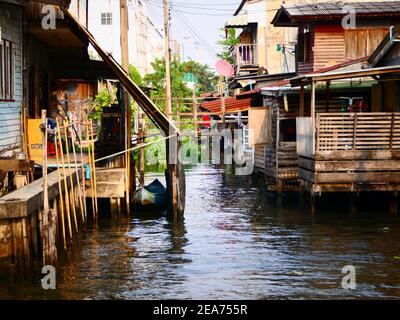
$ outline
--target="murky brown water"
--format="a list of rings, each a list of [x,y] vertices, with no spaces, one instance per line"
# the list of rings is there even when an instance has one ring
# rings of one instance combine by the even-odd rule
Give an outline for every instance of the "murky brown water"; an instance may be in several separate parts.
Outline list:
[[[317,298],[400,298],[400,217],[388,214],[386,206],[380,210],[380,204],[387,202],[383,196],[374,197],[370,195],[362,198],[362,208],[358,214],[350,213],[347,208],[346,198],[340,196],[327,198],[315,216],[311,215],[306,207],[301,207],[297,195],[284,197],[282,206],[277,206],[275,198],[260,190],[250,178],[225,175],[222,170],[208,167],[197,167],[187,171],[187,207],[185,221],[179,224],[171,223],[162,216],[135,216],[130,219],[122,216],[118,222],[106,218],[101,221],[98,230],[92,229],[80,236],[79,243],[58,268],[57,290],[49,292],[42,290],[38,281],[14,284],[1,283],[0,298],[114,299],[233,299],[296,298],[304,299]],[[357,289],[348,291],[341,288],[341,270],[344,265],[355,265],[357,272]]]

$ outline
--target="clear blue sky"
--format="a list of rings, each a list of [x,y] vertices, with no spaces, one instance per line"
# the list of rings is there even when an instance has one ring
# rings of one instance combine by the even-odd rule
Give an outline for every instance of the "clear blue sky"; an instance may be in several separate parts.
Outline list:
[[[172,0],[171,3],[171,37],[182,43],[185,61],[189,57],[202,63],[210,65],[213,69],[217,60],[216,53],[220,51],[220,47],[217,43],[220,33],[219,29],[223,27],[225,23],[234,13],[242,0]],[[161,28],[163,24],[163,17],[162,0],[144,0],[148,5],[148,9],[150,16],[155,24]]]

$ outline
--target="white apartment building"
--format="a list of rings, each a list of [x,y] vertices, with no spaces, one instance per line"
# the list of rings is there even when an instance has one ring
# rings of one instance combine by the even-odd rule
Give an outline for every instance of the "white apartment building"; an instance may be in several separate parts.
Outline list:
[[[164,54],[164,39],[162,34],[149,18],[146,3],[140,0],[127,0],[128,8],[128,35],[129,57],[129,63],[136,66],[142,76],[153,71],[151,64],[156,58],[161,58]],[[89,30],[105,50],[112,54],[115,59],[120,63],[121,59],[120,30],[120,0],[89,0],[88,25]]]

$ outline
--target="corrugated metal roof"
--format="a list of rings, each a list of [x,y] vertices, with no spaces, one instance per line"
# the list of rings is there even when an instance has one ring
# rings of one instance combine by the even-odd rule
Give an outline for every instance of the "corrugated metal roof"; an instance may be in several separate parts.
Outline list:
[[[315,3],[306,3],[282,5],[282,8],[286,10],[289,15],[294,17],[303,16],[331,16],[333,15],[342,16],[348,13],[342,9],[346,6],[349,7],[354,8],[356,14],[377,14],[399,12],[400,10],[400,1],[371,2],[347,2],[337,1],[339,2]]]
[[[243,99],[238,99],[235,97],[227,97],[225,100],[225,109],[226,113],[234,113],[248,110],[251,106],[251,98]],[[199,106],[205,109],[209,112],[221,112],[221,99],[216,100],[203,103]]]

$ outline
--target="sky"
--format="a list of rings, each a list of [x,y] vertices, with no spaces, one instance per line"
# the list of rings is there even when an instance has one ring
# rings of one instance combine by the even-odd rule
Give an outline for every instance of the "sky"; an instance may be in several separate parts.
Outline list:
[[[182,59],[186,60],[191,58],[204,64],[208,64],[213,69],[217,60],[216,54],[222,49],[216,42],[221,39],[221,31],[218,29],[223,28],[226,21],[231,18],[242,0],[170,0],[171,6],[171,39],[176,39],[182,46],[181,51]],[[162,28],[163,24],[163,11],[162,6],[163,0],[144,0],[148,6],[148,11],[151,18],[155,25]]]

